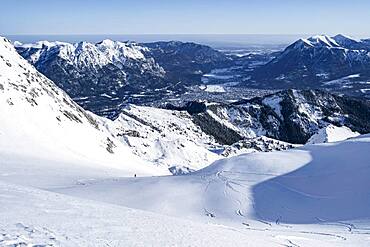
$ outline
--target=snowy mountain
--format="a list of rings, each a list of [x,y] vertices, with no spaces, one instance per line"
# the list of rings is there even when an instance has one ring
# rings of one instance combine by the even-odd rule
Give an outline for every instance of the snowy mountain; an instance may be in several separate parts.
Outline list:
[[[230,104],[218,103],[200,104],[196,110],[192,109],[194,113],[192,115],[195,123],[206,133],[214,137],[216,141],[223,144],[230,145],[246,138],[253,138],[261,136],[265,136],[290,143],[305,144],[311,136],[317,133],[321,129],[326,127],[331,124],[339,127],[346,126],[353,131],[361,133],[370,133],[370,105],[368,101],[356,99],[344,96],[339,96],[322,91],[314,90],[285,90],[277,93],[262,97],[258,97],[246,100],[241,100]]]
[[[155,62],[153,58],[144,56],[144,51],[148,49],[135,43],[125,42],[114,42],[110,40],[105,40],[95,44],[87,42],[82,42],[74,44],[62,42],[55,42],[41,41],[34,44],[23,44],[16,43],[16,47],[17,51],[40,71],[64,90],[80,104],[86,109],[94,110],[97,114],[105,111],[112,107],[117,108],[121,103],[126,91],[140,92],[150,85],[152,89],[164,87],[169,85],[164,78],[165,72],[162,67]]]
[[[2,59],[1,82],[2,102],[0,106],[4,117],[0,124],[1,142],[0,151],[7,162],[13,162],[13,155],[19,162],[21,156],[25,160],[30,159],[36,162],[53,158],[55,163],[64,162],[80,165],[84,164],[100,166],[105,165],[117,169],[126,170],[126,174],[150,175],[155,174],[180,174],[201,169],[216,160],[226,156],[214,151],[227,148],[205,133],[195,124],[191,115],[185,111],[177,111],[131,105],[124,107],[118,117],[113,121],[95,115],[84,110],[74,102],[60,89],[17,54],[10,43],[2,39],[0,54]],[[258,151],[252,147],[239,148],[239,152],[245,152]]]
[[[236,142],[228,144],[217,141],[217,136],[213,136],[212,133],[206,133],[199,124],[197,116],[184,110],[172,110],[141,106],[129,105],[124,108],[119,116],[112,124],[108,125],[110,132],[114,134],[119,139],[130,147],[136,155],[140,156],[141,158],[158,166],[163,166],[168,168],[172,174],[182,174],[201,169],[214,161],[225,157],[229,157],[244,153],[257,152],[267,152],[275,150],[285,150],[295,147],[295,145],[266,137],[260,136],[253,138],[242,138]],[[227,135],[228,129],[219,128],[219,135]]]
[[[164,95],[181,93],[185,92],[185,86],[200,83],[202,74],[209,72],[216,67],[229,62],[228,58],[223,54],[207,46],[190,43],[174,42],[165,42],[141,44],[108,40],[104,40],[98,43],[81,42],[74,44],[62,42],[55,42],[41,41],[34,44],[23,44],[15,42],[16,50],[40,71],[64,90],[80,105],[96,114],[115,118],[119,113],[122,103],[137,103],[150,102],[156,99],[160,99]]]
[[[185,112],[177,112],[153,108],[130,106],[126,107],[118,118],[114,121],[97,116],[84,110],[70,99],[66,94],[17,54],[12,45],[2,37],[0,45],[1,72],[0,76],[0,88],[1,98],[0,107],[3,117],[0,126],[1,141],[0,146],[0,152],[5,162],[13,162],[13,158],[26,160],[31,159],[35,162],[53,159],[55,163],[62,162],[73,164],[95,166],[107,166],[124,171],[128,174],[149,175],[187,172],[199,169],[222,157],[210,151],[210,148],[217,144],[211,137],[203,133],[191,120],[190,115]]]
[[[314,134],[328,133],[328,140],[343,134],[344,126],[362,133],[369,131],[369,102],[333,95],[319,91],[306,91],[288,90],[263,97],[226,104],[191,102],[182,108],[161,109],[127,104],[118,117],[113,121],[83,110],[63,91],[20,56],[8,40],[0,38],[0,110],[2,114],[0,125],[0,246],[149,246],[205,246],[367,246],[370,225],[369,216],[369,135],[363,135],[339,142],[299,147],[262,136],[267,134],[302,142]],[[154,176],[187,173],[192,170],[198,170],[185,176]],[[225,158],[241,153],[249,153],[230,158]],[[334,124],[343,127],[332,127],[328,124]],[[278,152],[266,151],[290,149]]]
[[[249,101],[242,101],[231,104],[219,104],[211,103],[207,105],[194,102],[183,108],[163,109],[131,105],[121,107],[121,112],[114,121],[99,117],[85,111],[74,103],[68,96],[16,54],[12,54],[14,50],[9,43],[4,43],[4,52],[3,57],[4,65],[3,76],[4,100],[9,116],[15,116],[3,121],[3,132],[10,136],[2,140],[16,140],[13,126],[23,126],[24,122],[35,122],[35,127],[30,123],[26,129],[21,127],[30,137],[30,145],[23,141],[24,150],[19,149],[20,141],[14,141],[14,146],[4,145],[10,150],[17,150],[21,153],[40,153],[41,157],[47,157],[44,150],[53,147],[60,157],[70,157],[63,152],[72,153],[72,157],[84,158],[98,164],[110,158],[113,167],[122,168],[122,155],[131,155],[140,162],[147,164],[149,173],[156,172],[163,174],[181,174],[200,169],[221,158],[249,152],[283,150],[295,147],[289,143],[303,144],[321,129],[331,123],[340,126],[345,125],[354,130],[363,133],[369,130],[367,114],[369,106],[364,102],[318,92],[285,91],[262,98],[256,98]],[[358,104],[359,110],[351,109],[353,104]],[[62,147],[55,148],[55,139]],[[15,102],[23,98],[18,107]],[[100,150],[92,155],[90,150]],[[24,117],[24,121],[18,121],[20,116]],[[45,107],[45,112],[37,109]],[[46,102],[41,106],[40,99]],[[31,108],[24,113],[25,107]],[[263,136],[278,139],[272,140]],[[45,142],[39,140],[41,136]],[[158,171],[149,171],[154,168]],[[84,127],[87,122],[89,127]]]
[[[353,75],[358,75],[357,81],[367,81],[370,77],[370,48],[369,43],[364,40],[356,40],[343,35],[337,35],[333,37],[323,35],[319,35],[304,39],[300,39],[289,46],[278,56],[268,63],[256,69],[252,76],[251,83],[273,87],[277,87],[284,88],[288,87],[303,88],[308,88],[329,87],[324,83],[337,79]],[[360,90],[357,86],[352,85],[353,89]],[[348,83],[346,89],[350,89]],[[362,84],[363,88],[367,86]]]
[[[108,121],[85,111],[73,101],[51,81],[41,74],[25,60],[18,55],[11,43],[4,38],[1,38],[0,45],[0,101],[0,107],[2,114],[2,119],[0,123],[1,140],[0,144],[1,156],[8,162],[12,162],[3,157],[32,157],[47,160],[52,157],[54,161],[101,166],[107,166],[138,173],[147,174],[159,173],[155,168],[149,166],[137,156],[133,154],[129,147],[116,139],[105,126]]]
[[[96,246],[113,245],[140,245],[229,246],[297,246],[367,246],[369,233],[368,166],[370,137],[365,135],[332,144],[310,145],[281,152],[256,152],[217,161],[210,166],[185,176],[144,176],[169,174],[168,164],[173,164],[171,172],[181,174],[191,167],[198,169],[205,165],[200,158],[207,156],[209,161],[219,158],[209,153],[208,147],[217,144],[216,138],[206,134],[199,122],[203,119],[226,126],[230,130],[216,129],[226,135],[232,130],[240,135],[254,129],[244,122],[249,116],[259,116],[258,120],[282,117],[305,126],[316,126],[314,122],[337,121],[351,124],[352,128],[366,128],[368,109],[364,102],[315,91],[283,91],[273,95],[227,105],[207,104],[189,104],[185,111],[160,109],[128,105],[114,122],[82,110],[61,90],[18,55],[8,40],[0,39],[0,110],[3,116],[0,122],[0,245],[75,246],[86,246],[93,242]],[[244,144],[246,149],[286,149],[277,141],[262,137],[241,141],[231,146],[232,155],[238,154],[237,149]],[[193,161],[185,161],[190,157],[196,157]]]

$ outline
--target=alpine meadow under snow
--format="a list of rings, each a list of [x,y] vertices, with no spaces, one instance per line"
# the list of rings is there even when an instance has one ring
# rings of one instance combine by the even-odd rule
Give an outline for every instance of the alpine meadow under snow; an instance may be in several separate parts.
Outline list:
[[[119,112],[114,120],[99,116],[83,109],[49,79],[38,71],[21,56],[7,39],[0,37],[0,246],[368,246],[370,242],[370,151],[369,118],[370,106],[368,102],[318,91],[287,90],[261,97],[240,100],[229,104],[216,102],[191,102],[185,106],[166,105],[166,109],[130,104],[120,105]],[[39,48],[48,51],[54,47],[64,47],[66,53],[87,47],[104,58],[94,55],[86,60],[76,56],[74,65],[93,59],[98,66],[113,63],[124,64],[131,59],[142,60],[148,48],[141,48],[137,45],[106,40],[98,44],[81,43],[81,47],[65,43],[41,43],[28,60],[40,60]],[[305,46],[337,47],[339,42],[344,43],[348,40],[337,35],[335,40],[319,37],[315,40],[303,40]],[[149,59],[140,69],[148,69],[148,64],[162,72],[155,76],[164,77],[160,65]],[[209,85],[205,88],[211,93],[225,93],[219,85]]]

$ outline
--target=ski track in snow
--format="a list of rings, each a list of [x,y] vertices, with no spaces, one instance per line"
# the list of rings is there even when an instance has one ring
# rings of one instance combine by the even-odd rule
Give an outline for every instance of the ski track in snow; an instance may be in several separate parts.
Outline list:
[[[273,221],[270,221],[260,214],[252,217],[251,212],[257,210],[255,204],[253,197],[249,194],[248,190],[253,184],[279,177],[286,179],[294,179],[303,180],[309,177],[308,175],[303,175],[287,173],[280,176],[281,172],[270,170],[266,173],[263,169],[257,172],[252,169],[240,170],[217,170],[219,166],[217,164],[221,163],[228,167],[228,164],[233,164],[233,161],[222,161],[214,163],[213,168],[217,169],[211,173],[212,166],[192,175],[185,176],[181,176],[178,182],[182,187],[184,181],[190,180],[192,184],[199,184],[203,189],[201,207],[203,211],[199,211],[200,215],[208,216],[208,220],[197,217],[193,218],[202,221],[220,222],[222,224],[252,231],[276,232],[295,235],[303,234],[307,238],[313,239],[319,236],[327,241],[339,241],[350,242],[352,238],[356,238],[362,235],[370,234],[370,232],[366,229],[355,231],[357,228],[355,223],[351,221],[339,221],[333,220],[327,221],[321,218],[316,217],[316,221],[308,225],[299,225],[286,223],[282,215],[277,215]],[[313,200],[329,200],[337,198],[333,195],[326,195],[322,193],[310,193],[276,181],[272,181],[267,187],[273,189],[280,188],[294,194],[300,195]],[[346,172],[346,168],[333,172],[330,169],[319,176],[339,176]],[[161,180],[156,181],[160,184],[163,182],[168,186],[174,185],[171,180],[176,181],[174,177],[165,177]],[[293,206],[285,205],[283,208],[286,212],[297,213]],[[130,182],[123,179],[117,181],[120,186],[130,186]],[[295,244],[299,246],[305,246],[298,243],[293,239],[287,239],[290,245]],[[168,196],[165,188],[159,190],[164,198]],[[353,145],[356,140],[352,139],[347,142],[348,146]],[[135,193],[129,187],[125,194]],[[206,199],[216,193],[216,198],[208,200]],[[185,215],[175,213],[175,215],[187,218],[186,212]],[[340,144],[331,144],[322,146],[333,147]],[[221,209],[224,205],[230,212]],[[360,167],[359,172],[363,171],[366,167]],[[246,159],[252,155],[245,155]],[[160,213],[167,213],[165,209]],[[171,207],[171,205],[167,205],[165,208]],[[296,151],[291,151],[291,153],[296,153]],[[142,180],[137,182],[146,182]],[[93,187],[88,190],[94,190]],[[314,211],[311,216],[314,217]],[[124,187],[121,191],[125,191]],[[172,193],[176,193],[175,189]]]
[[[27,187],[21,187],[0,182],[0,220],[0,246],[24,245],[35,246],[87,246],[92,240],[95,246],[119,246],[123,245],[144,246],[148,244],[156,246],[181,245],[201,246],[208,241],[211,246],[333,246],[367,246],[370,234],[370,224],[360,221],[328,221],[323,218],[316,218],[316,223],[308,224],[290,224],[284,222],[282,216],[277,217],[275,221],[270,221],[262,215],[251,216],[252,210],[257,211],[253,196],[249,191],[253,184],[278,177],[281,172],[263,168],[258,170],[251,169],[246,162],[249,158],[263,154],[253,154],[217,162],[212,166],[191,175],[143,178],[131,178],[113,177],[102,178],[89,175],[68,181],[68,186],[51,187],[48,192]],[[187,189],[187,183],[199,186],[203,198],[199,212],[180,210],[170,217],[157,214],[169,214],[165,211],[171,207],[171,200],[167,193],[174,186],[171,196]],[[158,199],[165,202],[155,214],[130,208],[147,209],[141,208],[139,204],[125,205],[125,197],[129,194],[137,195],[139,202],[150,205],[150,201],[140,197],[149,187]],[[281,187],[310,198],[328,198],[315,196],[274,181],[270,186],[277,188]],[[195,234],[202,241],[187,237],[205,226],[207,235]],[[163,231],[158,239],[148,238],[147,233],[156,230]],[[305,177],[283,173],[282,177],[293,179],[304,179]],[[143,224],[149,219],[156,222],[148,230]],[[245,160],[243,166],[227,167],[231,164],[235,165],[239,159]],[[172,230],[162,228],[161,222],[166,222]],[[134,231],[125,229],[135,227],[139,221],[141,227],[136,227]],[[172,201],[174,206],[180,206],[181,201]],[[225,241],[219,240],[217,234],[223,235]],[[99,191],[109,197],[102,198]],[[117,231],[124,232],[128,235],[120,235]],[[118,194],[123,200],[117,202]],[[189,226],[185,231],[183,223]],[[235,241],[229,240],[233,235]],[[91,230],[96,227],[101,230]],[[77,216],[79,223],[74,220]],[[334,175],[328,171],[327,175]],[[53,179],[52,177],[39,179]],[[285,210],[292,210],[286,206]],[[118,222],[125,222],[124,226]],[[80,198],[94,200],[89,201]],[[108,226],[107,230],[101,231]],[[106,214],[107,209],[110,213]]]

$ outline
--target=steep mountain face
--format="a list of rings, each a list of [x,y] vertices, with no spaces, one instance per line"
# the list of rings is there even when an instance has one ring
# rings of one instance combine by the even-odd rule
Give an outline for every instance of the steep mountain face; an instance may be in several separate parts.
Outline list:
[[[369,42],[362,40],[358,41],[343,35],[338,35],[333,37],[323,36],[314,36],[307,39],[301,39],[286,48],[283,52],[270,62],[256,69],[252,75],[251,84],[257,84],[272,87],[277,87],[284,88],[288,87],[303,88],[317,88],[323,86],[328,87],[322,83],[348,76],[356,75],[357,80],[370,78],[370,49]]]
[[[207,104],[199,105],[196,111],[192,114],[195,122],[199,125],[204,132],[213,136],[220,143],[231,145],[232,144],[246,138],[252,138],[260,136],[265,136],[291,143],[302,144],[306,143],[312,135],[316,134],[320,129],[324,128],[330,124],[337,126],[346,126],[352,130],[361,133],[366,133],[370,132],[370,102],[343,96],[339,96],[325,92],[316,90],[285,90],[268,96],[239,101],[231,104]],[[187,106],[186,108],[193,109],[195,106]]]
[[[55,84],[40,73],[17,53],[11,43],[4,38],[0,38],[0,110],[2,114],[0,124],[0,155],[4,164],[8,162],[17,164],[16,160],[24,159],[29,160],[52,160],[56,163],[60,162],[98,167],[105,166],[116,168],[131,174],[136,173],[149,175],[166,173],[135,156],[129,147],[114,136],[106,127],[110,120],[104,119],[87,112],[71,100],[67,94],[58,88]]]
[[[62,42],[53,42],[41,41],[34,44],[25,44],[15,43],[17,51],[40,71],[64,90],[80,105],[94,113],[116,119],[123,103],[145,103],[160,99],[165,95],[183,93],[186,86],[193,85],[201,82],[201,76],[212,69],[229,62],[228,58],[223,54],[207,46],[190,43],[174,42],[164,42],[144,44],[104,40],[96,44],[85,42],[73,44]]]

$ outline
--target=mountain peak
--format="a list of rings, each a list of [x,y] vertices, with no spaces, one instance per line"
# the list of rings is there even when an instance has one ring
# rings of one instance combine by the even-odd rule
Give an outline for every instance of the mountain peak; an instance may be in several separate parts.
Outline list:
[[[97,43],[97,45],[103,45],[109,47],[114,47],[114,46],[116,42],[110,39],[105,39]]]
[[[336,40],[326,35],[316,35],[308,38],[302,38],[293,43],[292,47],[293,47],[296,49],[300,49],[304,47],[326,47],[330,48],[335,47],[340,47],[340,46]]]
[[[342,34],[338,34],[333,37],[332,38],[336,40],[337,39],[346,39],[349,40],[347,39],[352,40],[356,40],[352,37],[347,35]]]
[[[339,47],[339,44],[332,38],[326,35],[316,35],[306,39],[313,45],[318,46],[335,47]]]
[[[304,87],[309,87],[321,85],[325,82],[361,73],[366,74],[370,65],[370,57],[367,55],[370,50],[370,44],[363,40],[359,41],[344,35],[340,34],[333,37],[325,35],[316,35],[305,39],[303,38],[298,40],[289,46],[268,63],[257,68],[253,73],[252,77],[254,81],[263,81],[270,86],[272,80],[280,84],[273,85],[273,87],[279,87],[283,84],[289,87],[298,85]],[[352,89],[346,88],[347,92]],[[353,91],[355,95],[358,92]]]
[[[307,47],[305,46],[309,47],[313,47],[313,45],[308,39],[302,38],[298,40],[294,43],[293,42],[293,47],[296,48]]]
[[[333,37],[333,38],[336,42],[342,46],[354,45],[355,44],[359,43],[360,41],[353,38],[352,37],[341,34],[339,34]]]

